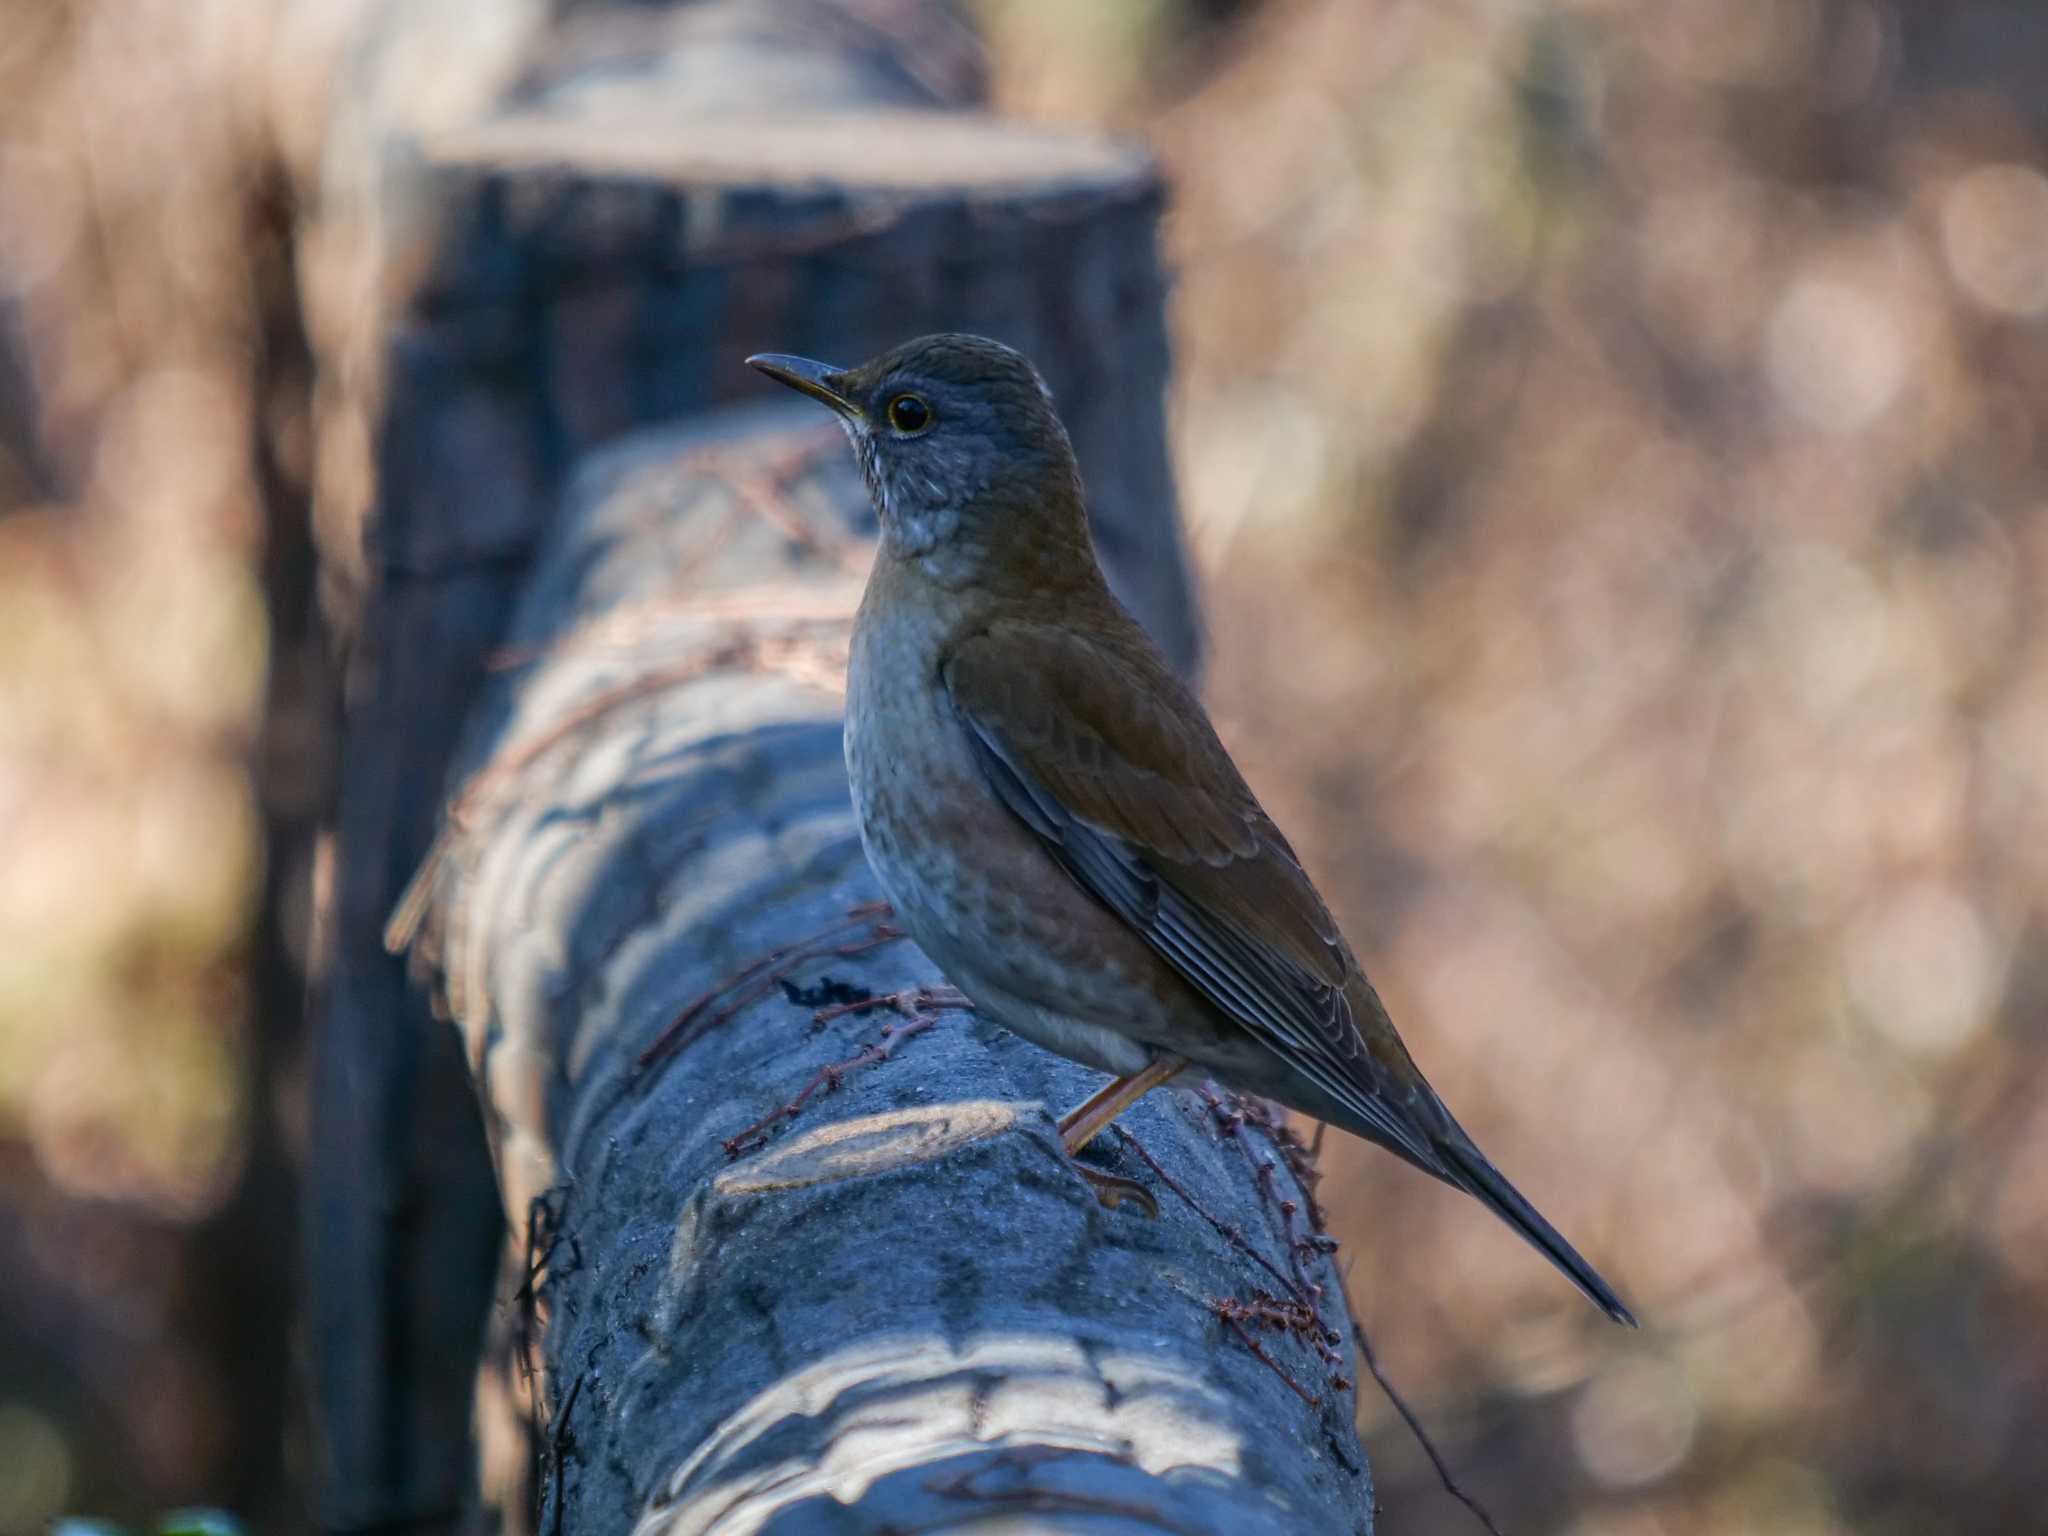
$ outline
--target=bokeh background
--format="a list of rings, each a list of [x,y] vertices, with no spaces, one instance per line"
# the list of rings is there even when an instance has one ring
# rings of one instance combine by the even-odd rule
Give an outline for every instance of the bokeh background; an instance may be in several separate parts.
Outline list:
[[[2031,0],[1129,0],[990,0],[975,6],[1002,109],[1146,138],[1171,172],[1177,468],[1212,634],[1209,693],[1226,737],[1336,904],[1420,1058],[1490,1151],[1628,1294],[1648,1326],[1610,1331],[1469,1203],[1333,1136],[1324,1181],[1361,1317],[1460,1476],[1516,1532],[1586,1536],[1913,1536],[2043,1529],[2048,1478],[2048,639],[2038,602],[2048,570],[2048,12]],[[32,1531],[60,1509],[129,1515],[204,1498],[290,1531],[304,1454],[291,1322],[305,989],[334,765],[332,633],[349,611],[352,529],[309,522],[306,508],[355,505],[368,449],[339,397],[365,368],[360,153],[337,82],[391,0],[6,0],[0,7],[0,1468],[0,1532]],[[428,122],[488,98],[542,2],[438,5],[460,46],[378,76]],[[1359,1396],[1390,1534],[1475,1530],[1371,1388]]]

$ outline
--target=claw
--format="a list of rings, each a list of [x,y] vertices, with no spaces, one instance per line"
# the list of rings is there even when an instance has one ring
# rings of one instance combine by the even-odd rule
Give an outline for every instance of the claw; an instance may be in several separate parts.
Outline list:
[[[1144,1186],[1133,1180],[1095,1170],[1075,1161],[1073,1165],[1079,1174],[1094,1190],[1101,1205],[1110,1210],[1118,1210],[1126,1201],[1135,1206],[1148,1218],[1157,1219],[1160,1212],[1156,1200]]]

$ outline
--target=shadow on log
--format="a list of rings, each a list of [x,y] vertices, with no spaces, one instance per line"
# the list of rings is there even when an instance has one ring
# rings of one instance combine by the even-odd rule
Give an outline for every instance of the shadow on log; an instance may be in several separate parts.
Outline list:
[[[840,754],[838,688],[873,525],[842,439],[798,404],[704,410],[753,385],[739,358],[766,346],[851,361],[921,330],[979,329],[1035,356],[1072,424],[1110,577],[1173,656],[1191,667],[1197,638],[1167,473],[1157,181],[1135,152],[966,117],[841,116],[809,122],[694,122],[623,86],[559,111],[529,106],[437,146],[459,231],[399,341],[384,462],[376,661],[351,753],[341,938],[369,969],[363,923],[444,803],[443,832],[398,925],[470,1063],[518,1252],[504,1304],[545,1387],[535,1411],[541,1530],[648,1533],[945,1531],[1001,1518],[1015,1529],[1243,1533],[1370,1530],[1371,1489],[1353,1429],[1349,1321],[1299,1144],[1264,1111],[1221,1095],[1153,1094],[1106,1143],[1116,1171],[1154,1190],[1161,1217],[1103,1210],[1061,1156],[1051,1118],[1100,1080],[974,1016],[890,923],[856,840]],[[464,714],[472,723],[448,785],[417,770]]]

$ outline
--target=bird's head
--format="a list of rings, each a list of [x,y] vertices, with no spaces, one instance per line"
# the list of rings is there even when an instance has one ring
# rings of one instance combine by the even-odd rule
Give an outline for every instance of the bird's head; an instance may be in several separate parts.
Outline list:
[[[919,560],[944,581],[985,579],[993,568],[1069,564],[1077,550],[1094,569],[1075,457],[1045,385],[1031,364],[1016,350],[977,335],[943,334],[915,339],[857,367],[841,369],[799,357],[767,353],[748,358],[750,366],[832,408],[852,439],[883,529],[885,549],[898,558]]]

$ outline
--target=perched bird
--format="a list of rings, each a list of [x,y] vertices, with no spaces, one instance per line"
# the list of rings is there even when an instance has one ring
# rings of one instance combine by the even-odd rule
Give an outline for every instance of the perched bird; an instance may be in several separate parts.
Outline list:
[[[1186,1072],[1212,1076],[1367,1138],[1486,1203],[1618,1322],[1634,1321],[1613,1290],[1482,1154],[1423,1077],[1298,859],[1244,781],[1195,696],[1108,588],[1092,547],[1077,459],[1045,385],[1024,356],[987,338],[937,334],[848,370],[776,353],[748,358],[752,367],[832,408],[850,435],[881,523],[881,544],[853,630],[845,727],[846,760],[865,852],[908,932],[982,1012],[1039,1045],[1114,1075],[1114,1081],[1059,1121],[1064,1146],[1073,1155],[1146,1091]],[[1083,1168],[1110,1205],[1125,1182]]]

